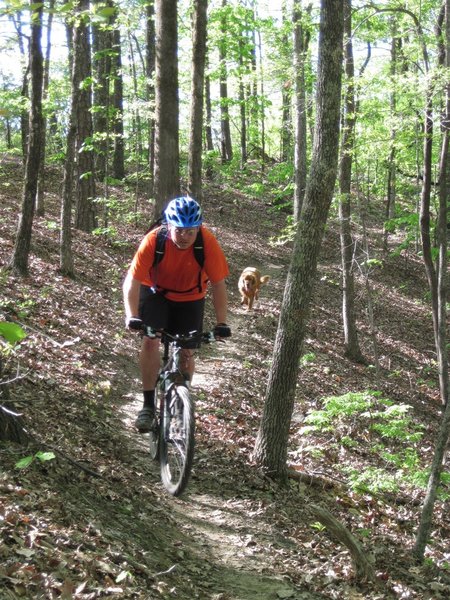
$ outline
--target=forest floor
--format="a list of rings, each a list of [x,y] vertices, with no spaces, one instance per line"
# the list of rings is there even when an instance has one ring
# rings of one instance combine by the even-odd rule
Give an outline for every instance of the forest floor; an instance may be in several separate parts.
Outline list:
[[[338,226],[332,213],[326,233],[301,365],[289,445],[289,462],[300,477],[282,488],[263,476],[250,458],[257,434],[292,243],[272,244],[285,225],[286,213],[275,209],[271,198],[257,198],[243,190],[244,181],[217,181],[207,186],[204,207],[207,223],[217,235],[229,259],[231,273],[229,279],[231,341],[201,348],[193,388],[196,396],[197,426],[195,465],[189,487],[179,499],[167,495],[160,482],[158,466],[149,459],[146,438],[135,432],[133,422],[141,401],[137,364],[138,338],[125,330],[120,287],[129,262],[149,222],[144,201],[138,204],[144,215],[136,226],[126,215],[133,196],[122,189],[110,215],[110,235],[73,234],[76,277],[70,280],[59,273],[58,223],[61,174],[49,170],[45,217],[35,217],[28,278],[15,277],[6,267],[12,252],[21,202],[23,173],[19,164],[4,157],[0,162],[0,317],[19,323],[28,335],[6,360],[9,403],[20,414],[30,440],[28,446],[3,441],[0,446],[0,599],[92,599],[96,598],[208,600],[347,599],[442,599],[450,597],[449,510],[448,487],[436,505],[432,535],[424,564],[414,564],[412,550],[424,493],[417,474],[430,464],[440,412],[431,316],[423,267],[413,253],[393,253],[401,237],[390,237],[390,254],[382,253],[382,237],[374,213],[369,228],[371,257],[378,260],[369,277],[374,326],[370,327],[367,289],[363,275],[357,277],[357,311],[361,346],[369,365],[354,364],[343,357]],[[358,582],[349,549],[317,521],[312,505],[325,507],[355,536],[374,565],[376,581]],[[337,412],[328,429],[306,431],[304,419],[324,406],[323,399],[351,393],[370,398],[370,406],[359,412]],[[240,305],[237,289],[238,274],[245,266],[255,266],[271,276],[254,310],[246,313]],[[382,406],[371,390],[410,410],[391,423],[398,435],[375,432]],[[27,467],[18,468],[20,459],[34,457]],[[380,369],[374,368],[374,338]],[[206,322],[213,324],[209,307]]]

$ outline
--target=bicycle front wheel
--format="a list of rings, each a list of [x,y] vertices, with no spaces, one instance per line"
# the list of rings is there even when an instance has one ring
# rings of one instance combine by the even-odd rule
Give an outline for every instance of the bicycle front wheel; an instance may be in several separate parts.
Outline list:
[[[160,440],[160,454],[161,476],[163,484],[169,493],[175,496],[181,495],[187,484],[192,467],[194,452],[194,439],[195,425],[194,406],[188,388],[183,385],[174,385],[169,392],[167,411],[168,422],[162,430]]]

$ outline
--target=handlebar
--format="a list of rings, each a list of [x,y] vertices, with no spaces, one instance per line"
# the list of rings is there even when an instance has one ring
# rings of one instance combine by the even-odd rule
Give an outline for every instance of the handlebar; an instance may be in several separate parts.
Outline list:
[[[157,330],[149,326],[142,324],[143,335],[152,338],[160,338],[163,342],[165,337],[170,341],[179,344],[195,341],[203,343],[209,343],[215,341],[219,341],[214,335],[213,331],[204,332],[192,331],[187,334],[176,334],[174,335],[164,330]]]

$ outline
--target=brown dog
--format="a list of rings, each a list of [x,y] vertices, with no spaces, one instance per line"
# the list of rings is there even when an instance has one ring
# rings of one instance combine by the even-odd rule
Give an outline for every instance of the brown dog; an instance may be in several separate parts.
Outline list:
[[[248,267],[243,270],[240,276],[238,284],[238,288],[241,295],[241,304],[247,306],[247,310],[251,310],[255,300],[257,300],[259,292],[261,286],[269,281],[270,277],[266,275],[263,277],[258,269],[252,267]]]

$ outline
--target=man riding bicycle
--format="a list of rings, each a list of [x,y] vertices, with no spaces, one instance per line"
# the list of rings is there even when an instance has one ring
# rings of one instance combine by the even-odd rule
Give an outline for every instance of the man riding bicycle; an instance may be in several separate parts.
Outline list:
[[[132,330],[141,330],[142,322],[156,330],[164,329],[172,334],[186,334],[192,331],[202,331],[205,299],[209,281],[216,318],[214,333],[218,338],[230,337],[231,331],[227,324],[227,293],[225,279],[230,272],[223,252],[213,233],[202,224],[202,212],[198,203],[190,197],[179,197],[169,202],[164,212],[165,222],[160,226],[150,230],[143,239],[134,257],[123,284],[123,293],[127,327]],[[143,388],[144,401],[135,424],[140,433],[151,431],[155,412],[155,390],[160,364],[160,340],[144,336],[142,342],[139,361]],[[182,370],[192,379],[195,367],[193,349],[199,346],[194,342],[191,347],[182,349]]]

